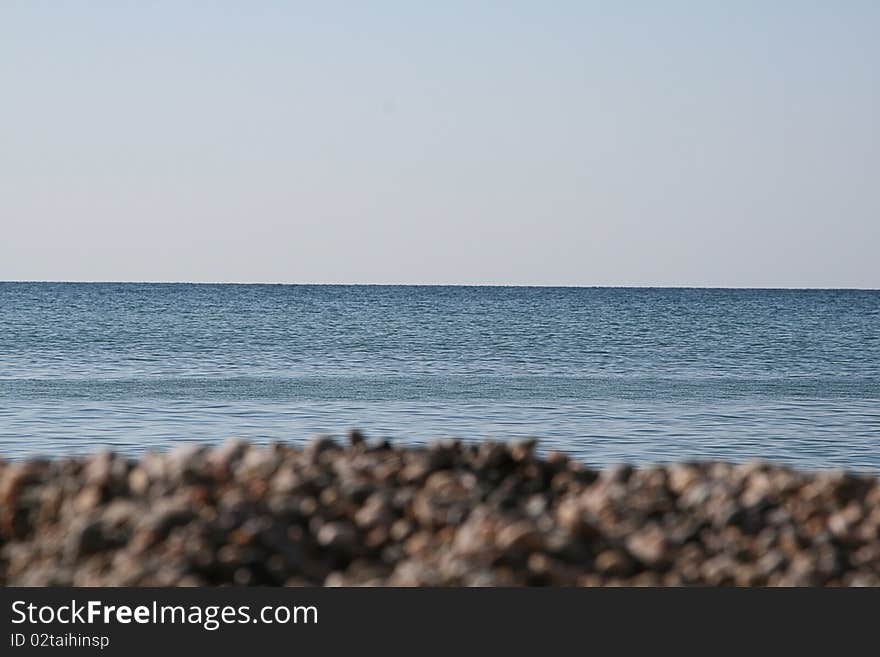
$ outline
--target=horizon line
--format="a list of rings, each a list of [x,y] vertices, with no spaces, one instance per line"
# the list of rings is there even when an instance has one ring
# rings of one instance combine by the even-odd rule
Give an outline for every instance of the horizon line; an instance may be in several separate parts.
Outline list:
[[[697,289],[708,290],[829,291],[880,291],[877,287],[792,286],[750,286],[671,284],[540,284],[518,283],[335,283],[256,281],[243,282],[231,281],[193,281],[177,280],[173,281],[139,280],[62,280],[40,279],[13,279],[0,280],[0,284],[72,284],[95,285],[195,285],[216,286],[220,285],[239,286],[269,286],[384,287],[476,287],[499,288],[557,288],[580,289]]]

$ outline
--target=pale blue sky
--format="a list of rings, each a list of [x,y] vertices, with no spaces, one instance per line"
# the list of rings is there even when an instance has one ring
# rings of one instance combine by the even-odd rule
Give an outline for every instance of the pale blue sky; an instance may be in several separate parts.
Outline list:
[[[880,2],[437,2],[50,2],[2,0],[0,15],[0,280],[143,280],[402,283],[880,287]]]

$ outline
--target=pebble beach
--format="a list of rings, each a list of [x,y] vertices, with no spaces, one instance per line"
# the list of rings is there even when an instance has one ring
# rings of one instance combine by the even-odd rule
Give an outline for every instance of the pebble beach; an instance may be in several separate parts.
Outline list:
[[[423,447],[400,447],[353,432],[345,443],[322,437],[302,446],[279,444],[263,447],[234,439],[216,447],[192,445],[132,458],[105,452],[88,457],[0,461],[0,585],[149,586],[282,585],[303,586],[880,586],[880,484],[875,476],[835,471],[806,472],[764,463],[699,462],[635,468],[622,466],[594,469],[561,453],[538,454],[534,441],[465,443],[448,439]]]

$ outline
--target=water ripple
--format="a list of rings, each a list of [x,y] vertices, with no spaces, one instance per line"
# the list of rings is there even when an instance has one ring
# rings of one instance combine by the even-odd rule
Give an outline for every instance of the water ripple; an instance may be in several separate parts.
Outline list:
[[[538,288],[20,284],[0,283],[0,452],[6,455],[77,453],[107,447],[134,454],[187,441],[217,441],[234,434],[260,441],[301,439],[313,433],[334,433],[355,426],[404,441],[421,441],[453,434],[466,438],[540,436],[546,449],[559,448],[594,464],[622,461],[655,462],[692,458],[771,459],[812,467],[880,468],[880,293],[871,291],[697,290]]]

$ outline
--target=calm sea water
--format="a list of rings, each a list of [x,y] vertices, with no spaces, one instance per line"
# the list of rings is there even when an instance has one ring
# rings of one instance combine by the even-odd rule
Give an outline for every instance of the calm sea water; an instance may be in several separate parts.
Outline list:
[[[410,444],[450,435],[468,439],[538,436],[544,449],[559,448],[593,464],[627,461],[639,463],[689,459],[770,459],[805,466],[880,470],[880,291],[840,291],[231,285],[4,283],[0,285],[0,454],[14,458],[32,454],[67,455],[108,447],[131,454],[193,441],[218,442],[233,434],[259,441],[302,440],[315,433],[343,434],[352,427]]]

